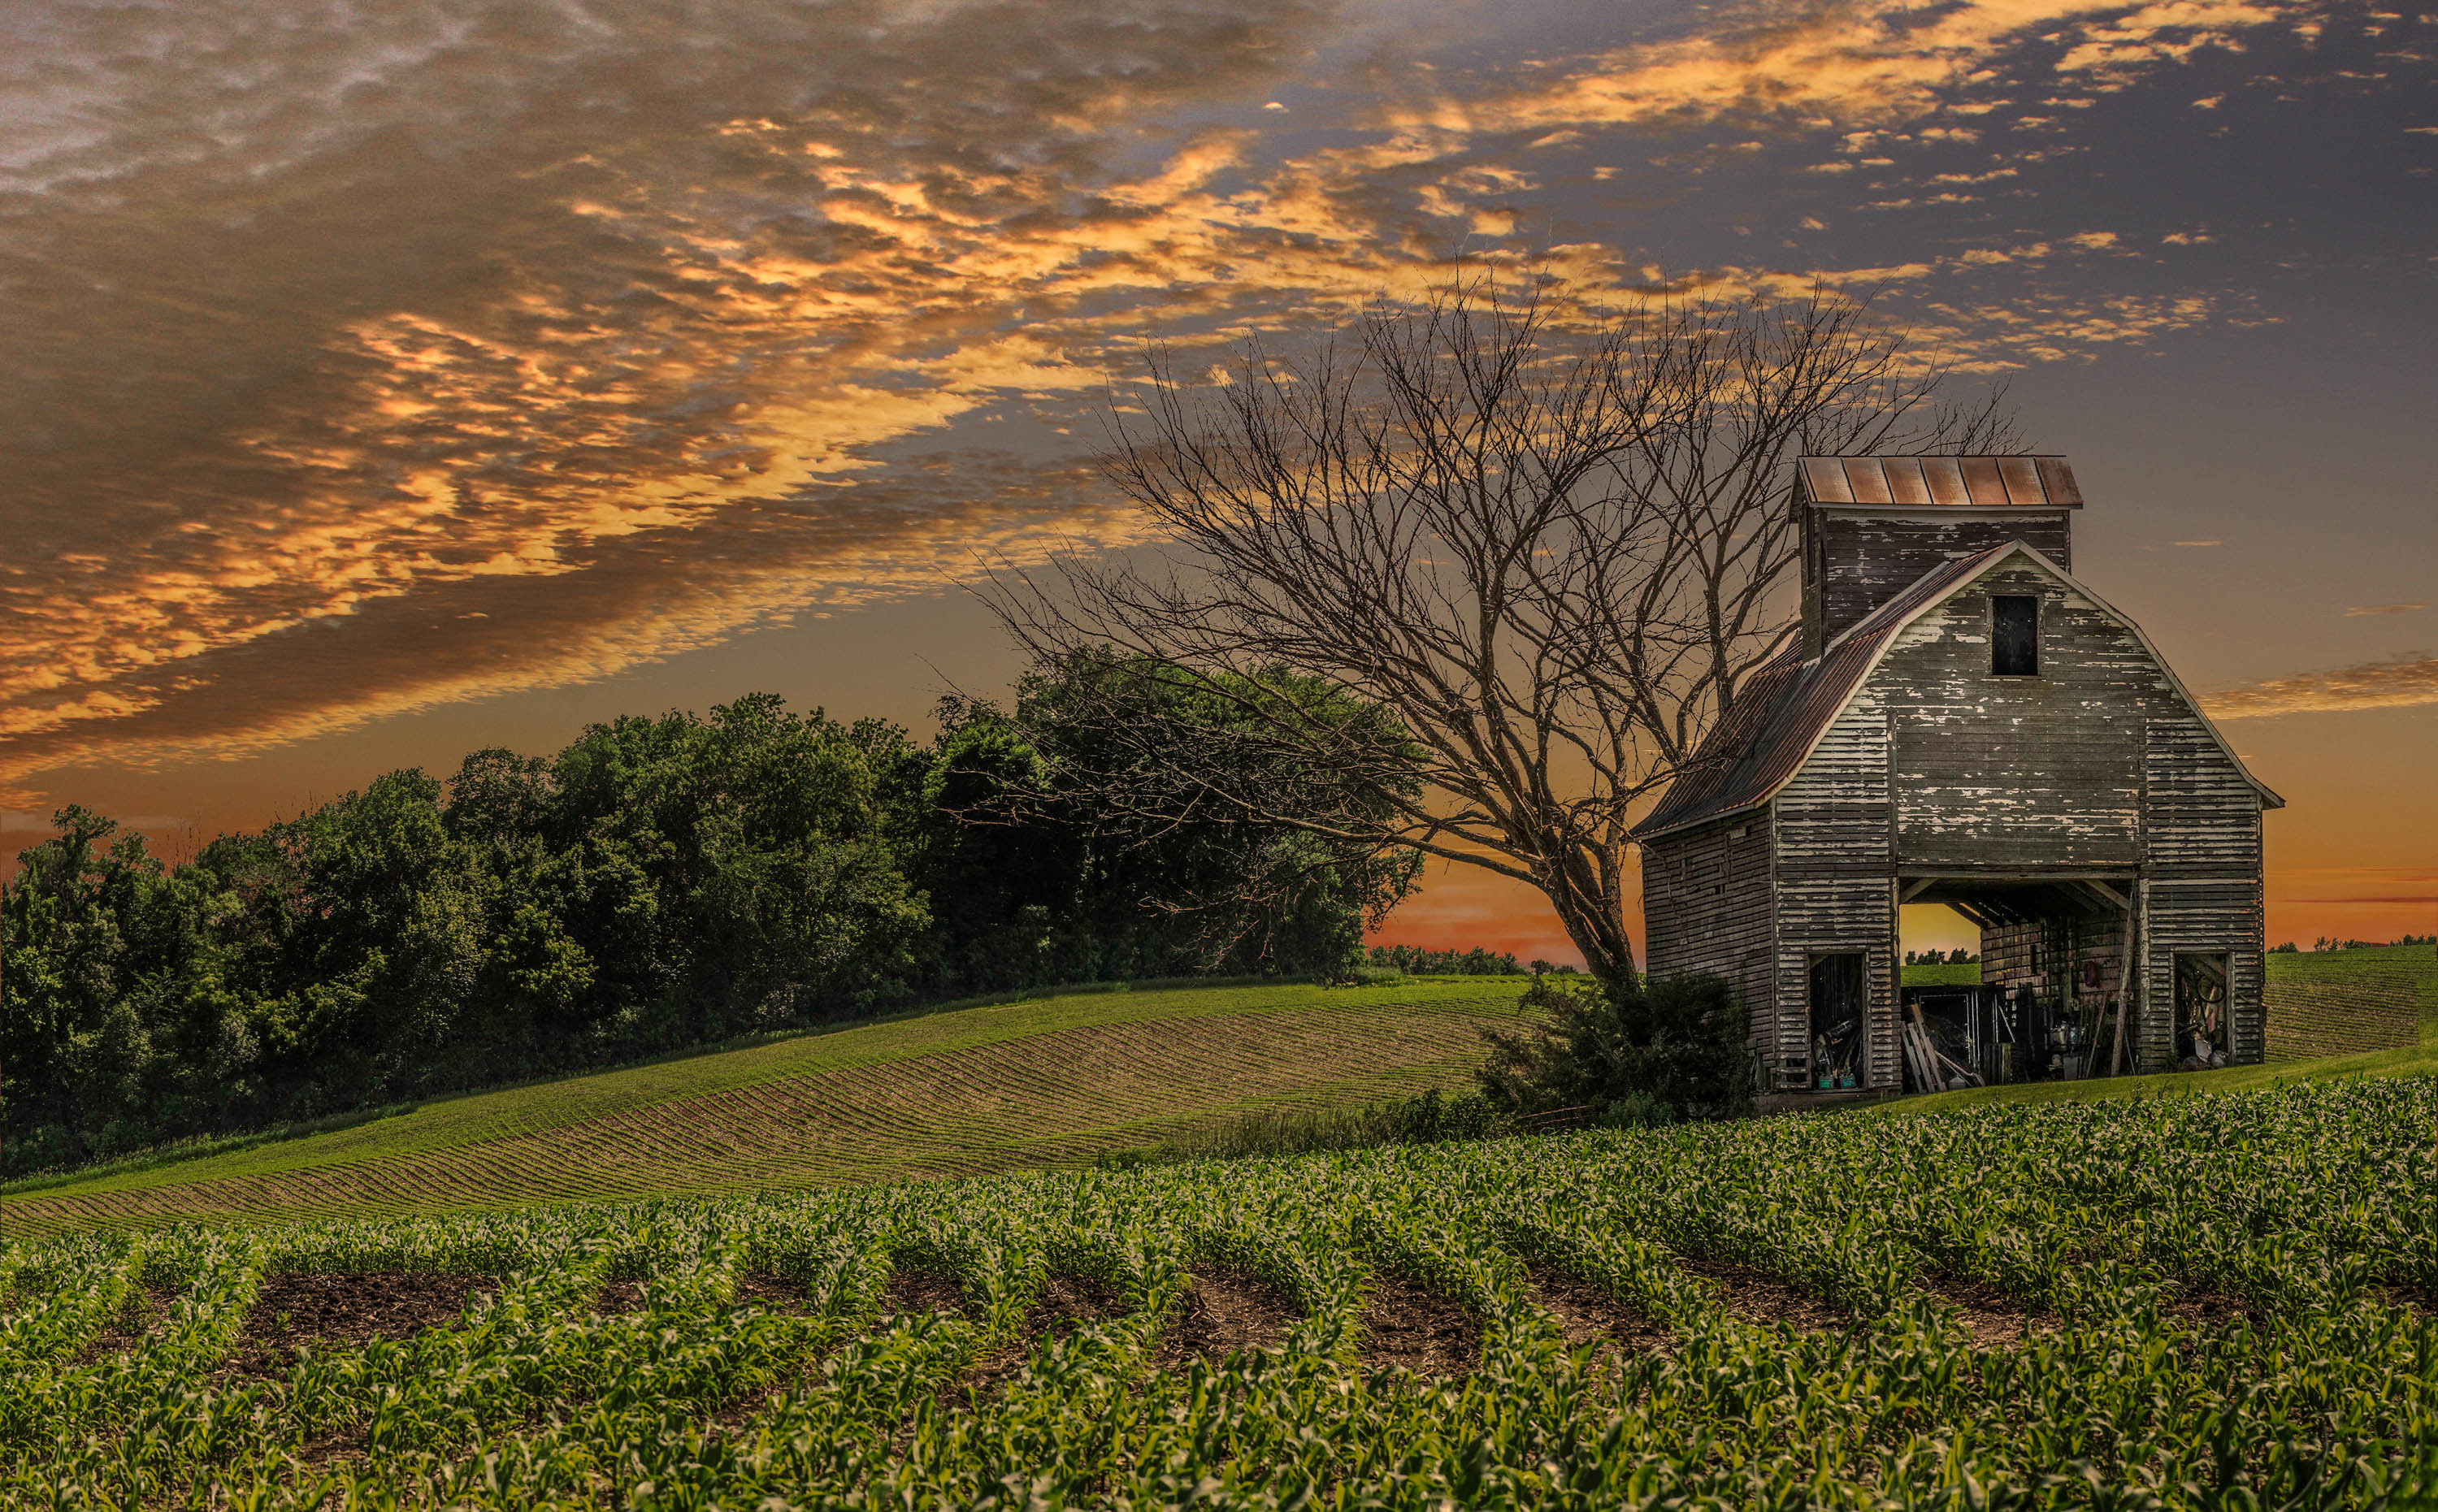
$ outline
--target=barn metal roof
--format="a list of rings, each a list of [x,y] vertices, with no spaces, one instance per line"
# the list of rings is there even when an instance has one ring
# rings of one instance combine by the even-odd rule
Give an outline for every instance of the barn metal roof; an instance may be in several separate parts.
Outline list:
[[[1805,501],[1817,504],[1940,508],[2081,508],[2083,501],[2070,466],[2063,457],[2051,455],[1803,457],[1797,462],[1798,491]]]
[[[1798,645],[1757,671],[1663,796],[1657,807],[1629,833],[1638,842],[1759,806],[1793,778],[1902,627],[2007,556],[2019,554],[2044,568],[2129,630],[2269,807],[2282,807],[2285,800],[2251,775],[2136,624],[2109,606],[2035,549],[2019,540],[1950,561],[1927,573],[1832,642],[1817,659],[1806,661]]]
[[[1844,633],[1814,660],[1803,660],[1799,644],[1755,673],[1651,815],[1634,827],[1633,837],[1643,838],[1758,805],[1790,781],[1876,660],[1886,642],[1916,609],[1929,607],[2010,548],[2002,546],[1951,561],[1929,572]]]

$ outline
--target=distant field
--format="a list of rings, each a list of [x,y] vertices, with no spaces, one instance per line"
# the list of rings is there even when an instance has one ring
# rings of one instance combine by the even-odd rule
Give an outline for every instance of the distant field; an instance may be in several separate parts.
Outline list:
[[[0,1238],[199,1218],[394,1215],[567,1200],[706,1193],[963,1175],[1077,1161],[1252,1107],[1355,1102],[1463,1082],[1481,1058],[1480,1028],[1514,1017],[1520,979],[1473,976],[1338,990],[1292,983],[1065,995],[814,1033],[748,1048],[440,1101],[357,1127],[0,1197]]]
[[[1909,964],[1902,967],[1902,985],[1906,987],[1973,985],[1979,983],[1981,968],[1979,962],[1948,963],[1943,962],[1933,964]]]
[[[2438,1040],[2438,947],[2423,944],[2335,952],[2270,954],[2268,959],[2269,1060],[2280,1062],[2405,1047]]]

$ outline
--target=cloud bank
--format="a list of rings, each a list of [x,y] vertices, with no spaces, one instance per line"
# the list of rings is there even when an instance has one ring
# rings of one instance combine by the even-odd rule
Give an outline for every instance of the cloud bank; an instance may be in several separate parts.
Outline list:
[[[1840,131],[1848,168],[1905,143],[1969,140],[1974,90],[2000,54],[2043,38],[2042,81],[2094,91],[2306,9],[2222,0],[2125,6],[2053,0],[1742,10],[1677,37],[1468,74],[1340,53],[1356,23],[1318,0],[788,3],[785,0],[230,0],[17,9],[0,21],[0,432],[11,547],[0,570],[0,784],[74,761],[246,752],[433,704],[600,677],[823,606],[931,587],[980,550],[1026,560],[1067,539],[1131,544],[1140,528],[1093,480],[1079,417],[1145,336],[1191,346],[1299,324],[1438,277],[1452,257],[1515,258],[1568,155],[1646,128],[1711,124],[1718,152]],[[2016,360],[2146,337],[2214,318],[2207,297],[2120,291],[1926,304],[1934,337],[2002,343]],[[1687,281],[1726,290],[1901,283],[2114,255],[2112,233],[2080,229],[1903,264],[1831,267],[1796,255],[1722,260]],[[1658,276],[1608,240],[1574,240],[1542,255],[1593,299]]]

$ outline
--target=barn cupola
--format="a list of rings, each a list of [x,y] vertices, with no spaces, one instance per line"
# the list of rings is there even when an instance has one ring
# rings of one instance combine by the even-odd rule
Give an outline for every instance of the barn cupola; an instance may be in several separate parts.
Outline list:
[[[2083,502],[2070,467],[2062,456],[1963,456],[1806,457],[1799,461],[1793,505],[1799,513],[1804,652],[1808,659],[1931,571],[1951,560],[2020,539],[2071,572],[2070,519]]]

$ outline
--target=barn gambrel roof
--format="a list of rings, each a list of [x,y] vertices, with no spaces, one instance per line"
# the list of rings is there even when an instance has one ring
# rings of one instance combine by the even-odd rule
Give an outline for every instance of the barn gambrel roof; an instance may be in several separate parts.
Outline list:
[[[1798,645],[1756,672],[1655,807],[1630,834],[1639,843],[1764,804],[1793,779],[1905,627],[2003,563],[2019,556],[2040,568],[2131,634],[2267,808],[2284,807],[2284,800],[2252,775],[2140,627],[2032,546],[2017,540],[1952,561],[1923,576],[1829,643],[1815,659],[1805,660]]]

